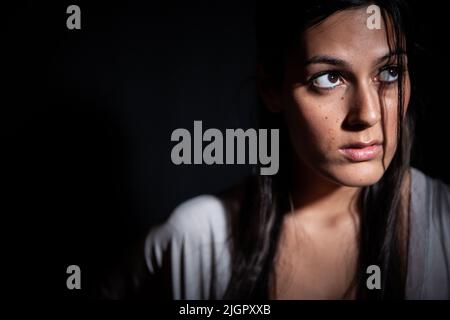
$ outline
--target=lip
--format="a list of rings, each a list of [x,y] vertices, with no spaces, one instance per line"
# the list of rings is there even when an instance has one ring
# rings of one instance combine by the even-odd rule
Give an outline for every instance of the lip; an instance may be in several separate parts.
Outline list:
[[[371,160],[377,157],[381,152],[383,148],[381,141],[377,140],[373,140],[368,142],[356,142],[347,144],[341,147],[339,151],[350,160],[354,162],[358,162],[367,161]]]

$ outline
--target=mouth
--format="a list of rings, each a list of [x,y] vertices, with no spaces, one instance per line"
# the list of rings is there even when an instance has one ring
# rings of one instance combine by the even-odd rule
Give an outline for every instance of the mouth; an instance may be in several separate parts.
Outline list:
[[[339,150],[346,158],[353,162],[359,162],[372,160],[379,156],[379,155],[383,149],[382,141],[378,140],[374,140],[367,142],[360,142],[360,141],[352,143],[347,144],[341,147]]]

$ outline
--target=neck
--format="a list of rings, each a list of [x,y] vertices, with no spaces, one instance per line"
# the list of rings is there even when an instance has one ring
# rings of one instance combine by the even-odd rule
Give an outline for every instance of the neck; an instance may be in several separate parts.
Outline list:
[[[349,187],[340,185],[334,182],[312,169],[297,161],[294,167],[292,184],[292,202],[295,215],[310,216],[315,220],[320,221],[334,220],[345,215],[351,214],[352,215],[357,213],[357,199],[361,190],[359,187]]]

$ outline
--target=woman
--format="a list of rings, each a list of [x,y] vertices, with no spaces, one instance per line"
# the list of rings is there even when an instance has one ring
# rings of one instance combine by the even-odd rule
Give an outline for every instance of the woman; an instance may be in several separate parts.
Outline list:
[[[179,206],[166,223],[150,231],[145,244],[146,264],[152,279],[162,281],[171,297],[178,299],[270,298],[275,299],[450,299],[450,191],[448,186],[423,174],[409,165],[413,123],[412,110],[413,57],[405,5],[400,1],[323,1],[303,1],[277,8],[272,5],[260,5],[257,12],[258,70],[258,86],[262,105],[261,128],[280,128],[281,160],[279,172],[273,176],[254,176],[240,186],[224,194],[197,197]],[[373,266],[380,268],[380,282],[374,287],[368,284]],[[367,19],[374,19],[378,7],[380,15],[380,26],[371,25]]]

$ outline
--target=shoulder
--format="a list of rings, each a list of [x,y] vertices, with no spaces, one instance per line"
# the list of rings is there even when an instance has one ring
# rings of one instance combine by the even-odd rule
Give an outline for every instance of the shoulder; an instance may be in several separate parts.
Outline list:
[[[234,225],[236,218],[240,211],[240,207],[245,189],[249,179],[244,180],[216,195],[207,194],[194,197],[182,203],[175,208],[168,218],[165,223],[152,229],[150,233],[150,237],[155,238],[161,238],[167,240],[170,238],[185,239],[200,242],[210,241],[212,238],[216,241],[224,241],[229,238],[231,231],[231,225]]]
[[[147,236],[145,245],[148,255],[151,250],[166,250],[169,245],[174,249],[188,246],[191,247],[196,245],[209,243],[212,241],[225,241],[227,236],[228,220],[226,209],[224,203],[219,197],[212,195],[200,195],[184,202],[176,207],[165,222],[161,224],[151,228]]]
[[[413,200],[419,201],[435,214],[440,214],[450,219],[450,187],[445,183],[442,180],[431,177],[427,175],[418,169],[411,167],[411,177],[412,175],[411,190]]]
[[[410,270],[409,296],[416,299],[450,299],[450,187],[441,180],[429,176],[417,169],[411,167],[411,174],[412,178],[411,187],[411,216],[410,257],[411,261],[408,267]]]
[[[170,229],[180,236],[188,236],[206,239],[210,231],[215,232],[216,235],[223,234],[225,231],[227,223],[227,214],[225,206],[223,202],[219,197],[212,195],[201,195],[186,201],[177,206],[167,221],[168,227]]]
[[[211,195],[201,195],[186,201],[177,206],[166,221],[162,224],[152,228],[147,235],[145,242],[145,257],[147,268],[152,275],[159,275],[168,281],[163,286],[171,288],[171,296],[175,299],[205,299],[219,297],[223,294],[229,277],[230,254],[228,243],[229,218],[224,202],[221,198]]]

